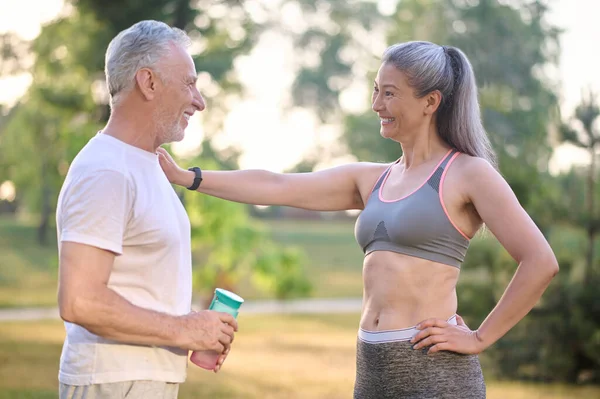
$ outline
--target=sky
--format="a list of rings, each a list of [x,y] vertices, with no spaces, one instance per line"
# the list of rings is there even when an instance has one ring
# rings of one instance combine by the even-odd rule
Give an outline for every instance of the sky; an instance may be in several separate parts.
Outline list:
[[[300,110],[284,113],[279,105],[289,100],[289,88],[293,80],[294,60],[294,50],[290,44],[275,34],[264,35],[251,55],[239,59],[236,64],[236,70],[247,89],[248,97],[235,104],[224,122],[224,132],[219,137],[216,145],[223,146],[234,144],[244,151],[239,163],[241,168],[262,168],[274,171],[281,171],[294,165],[309,153],[317,142],[326,146],[335,144],[339,132],[333,126],[321,126],[309,111]],[[549,18],[550,22],[564,29],[561,41],[562,50],[558,78],[561,85],[561,109],[565,117],[570,116],[581,97],[582,90],[590,87],[600,93],[600,52],[594,50],[600,37],[600,25],[597,20],[600,10],[600,0],[554,0]],[[0,0],[0,32],[13,31],[26,39],[35,38],[39,32],[40,25],[56,17],[62,8],[63,0]],[[555,172],[566,169],[572,163],[585,163],[588,159],[587,154],[569,145],[562,145],[556,150],[550,165],[551,170]],[[25,74],[7,79],[0,79],[0,103],[11,103],[23,93],[31,81],[31,77]],[[184,154],[200,142],[204,133],[202,129],[202,115],[197,113],[191,121],[184,141],[174,147],[174,151]],[[368,106],[370,88],[357,86],[340,100],[346,109],[358,109]],[[300,22],[293,8],[281,10],[285,22],[291,29]],[[330,160],[322,167],[349,161],[351,157]],[[371,134],[379,134],[376,126]],[[269,59],[270,63],[263,63],[263,59]],[[384,4],[390,1],[380,0]]]

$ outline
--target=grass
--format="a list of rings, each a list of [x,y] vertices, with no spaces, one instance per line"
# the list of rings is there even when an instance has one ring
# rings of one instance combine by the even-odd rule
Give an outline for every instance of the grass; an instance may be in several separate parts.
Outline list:
[[[234,348],[222,371],[217,374],[200,369],[190,364],[187,382],[181,386],[179,399],[203,398],[278,399],[351,398],[355,371],[355,341],[359,315],[298,315],[274,316],[240,315],[240,331],[236,337]],[[0,399],[17,398],[57,398],[57,371],[64,331],[62,323],[54,321],[0,323]],[[488,399],[578,399],[600,397],[600,387],[583,387],[488,381]]]
[[[10,218],[0,218],[0,264],[0,307],[47,306],[56,306],[57,274],[58,262],[56,240],[56,235],[51,231],[49,235],[49,243],[43,247],[36,242],[36,229],[34,225],[26,222],[19,222]]]
[[[360,297],[362,293],[362,268],[363,254],[354,238],[354,222],[339,220],[326,221],[296,220],[269,220],[267,225],[271,231],[271,235],[274,241],[284,245],[290,245],[302,248],[307,258],[306,269],[313,286],[312,296],[322,298],[349,297]]]

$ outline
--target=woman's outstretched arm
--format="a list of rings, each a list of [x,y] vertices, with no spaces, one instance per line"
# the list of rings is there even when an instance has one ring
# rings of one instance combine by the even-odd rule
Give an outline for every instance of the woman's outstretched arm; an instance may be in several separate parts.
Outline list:
[[[364,209],[362,193],[369,190],[374,182],[387,165],[381,164],[357,162],[320,171],[308,173],[277,173],[256,169],[229,171],[202,171],[203,180],[197,191],[217,197],[237,202],[259,205],[281,205],[313,210],[327,211],[357,209]],[[171,183],[190,188],[194,179],[194,173],[179,167],[165,149],[159,147],[158,152],[160,165]]]

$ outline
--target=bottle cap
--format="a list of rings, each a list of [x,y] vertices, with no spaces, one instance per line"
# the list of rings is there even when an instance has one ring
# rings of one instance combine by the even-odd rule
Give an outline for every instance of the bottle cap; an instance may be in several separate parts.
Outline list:
[[[239,309],[241,305],[245,300],[233,292],[219,288],[215,289],[215,295],[217,300],[227,306],[234,309]]]

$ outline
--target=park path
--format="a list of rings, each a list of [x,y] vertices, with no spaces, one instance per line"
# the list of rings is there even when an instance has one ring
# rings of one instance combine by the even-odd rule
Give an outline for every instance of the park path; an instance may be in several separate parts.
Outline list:
[[[245,314],[275,314],[298,313],[316,314],[321,313],[360,313],[362,302],[361,298],[348,298],[318,299],[312,298],[310,299],[301,299],[285,301],[261,300],[247,300],[242,306],[241,311]],[[0,322],[14,321],[45,320],[59,319],[59,313],[57,308],[17,308],[13,309],[0,309]]]

